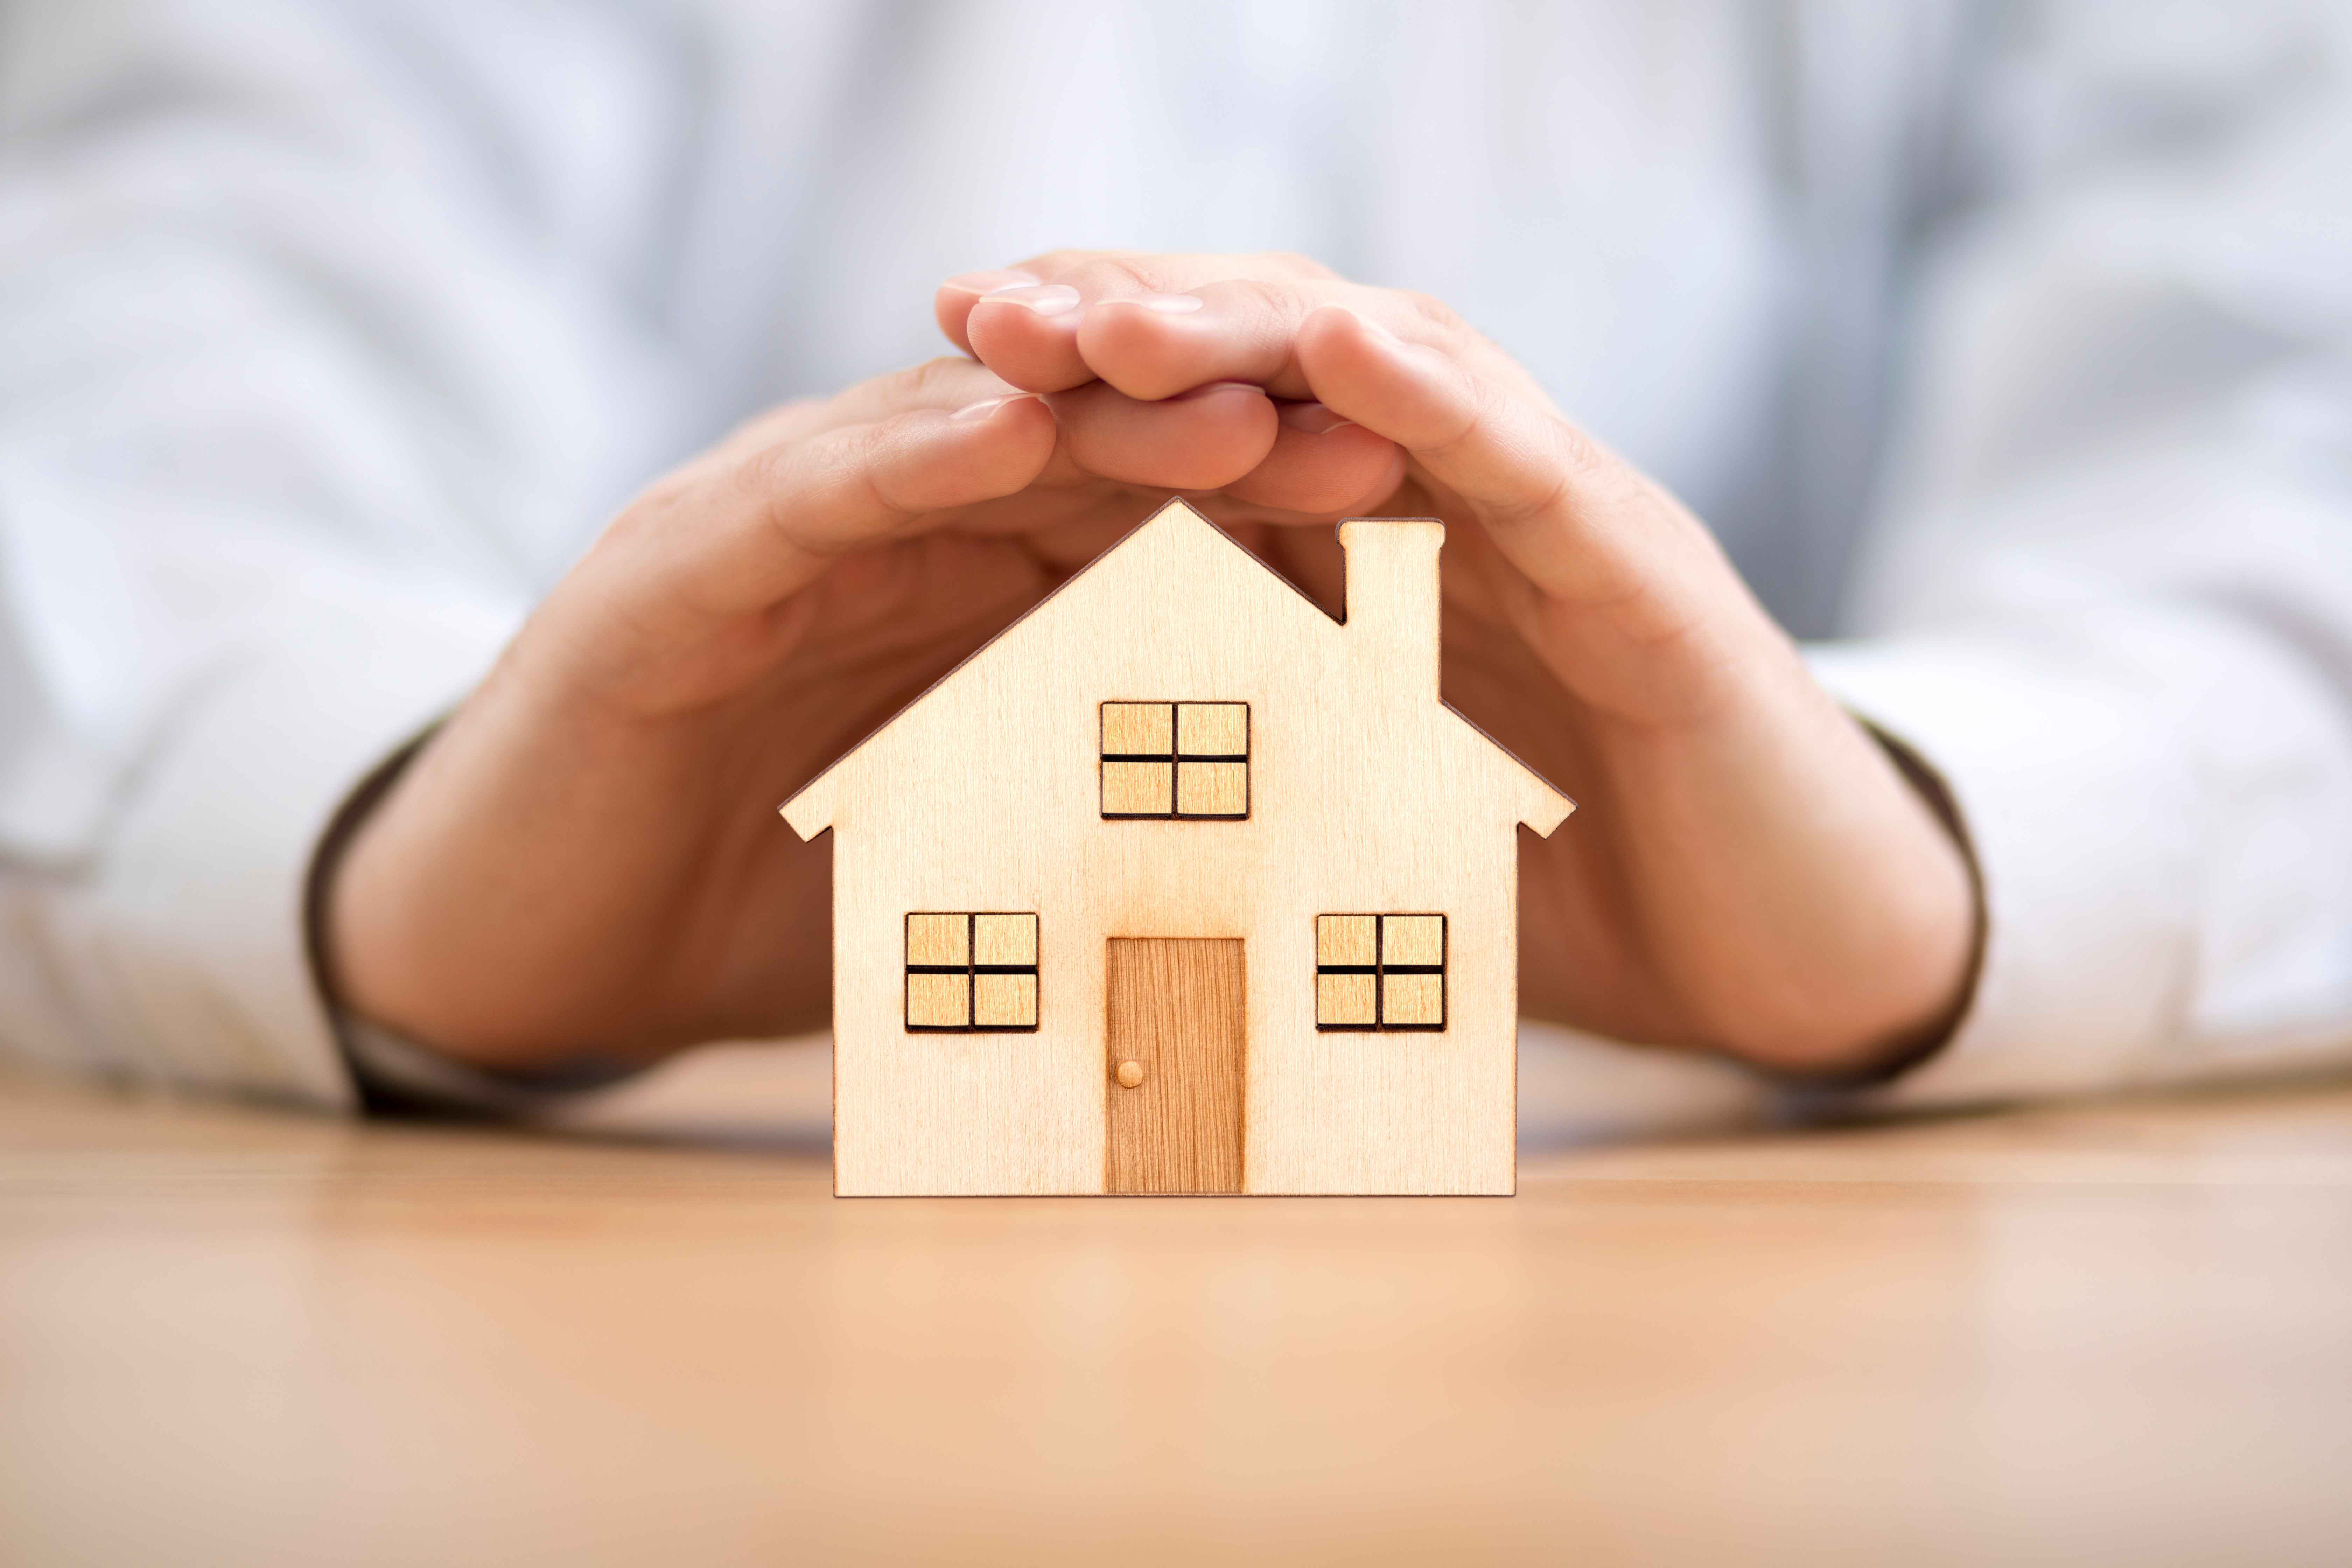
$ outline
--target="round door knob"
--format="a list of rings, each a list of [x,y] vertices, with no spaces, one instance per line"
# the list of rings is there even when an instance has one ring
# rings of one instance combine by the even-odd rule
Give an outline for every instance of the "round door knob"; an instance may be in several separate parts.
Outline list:
[[[1138,1060],[1129,1059],[1119,1063],[1116,1071],[1117,1079],[1121,1086],[1130,1089],[1137,1088],[1144,1079],[1144,1070],[1142,1065]]]

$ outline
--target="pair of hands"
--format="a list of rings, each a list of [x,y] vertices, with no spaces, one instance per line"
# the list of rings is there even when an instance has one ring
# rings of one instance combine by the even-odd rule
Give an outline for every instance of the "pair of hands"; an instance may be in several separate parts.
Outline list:
[[[1330,525],[1349,515],[1433,516],[1445,521],[1444,683],[1448,700],[1585,806],[1551,841],[1522,836],[1522,1011],[1627,1039],[1710,1047],[1789,1072],[1862,1071],[1945,1028],[1966,984],[1977,914],[1962,854],[1879,747],[1820,689],[1699,523],[1663,489],[1580,434],[1510,358],[1427,298],[1351,284],[1299,258],[1060,253],[944,284],[935,301],[940,328],[970,358],[948,358],[767,414],[648,489],[606,530],[352,838],[329,891],[327,952],[339,999],[359,1014],[465,1060],[519,1068],[583,1055],[645,1059],[706,1039],[782,1035],[822,1026],[829,1007],[830,846],[800,844],[773,815],[776,804],[1178,490],[1321,603],[1336,609],[1341,558]]]

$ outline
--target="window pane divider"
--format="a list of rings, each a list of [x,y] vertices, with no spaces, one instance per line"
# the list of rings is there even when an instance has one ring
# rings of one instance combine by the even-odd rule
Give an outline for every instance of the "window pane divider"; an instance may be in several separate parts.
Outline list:
[[[1132,811],[1109,809],[1111,786],[1107,773],[1101,783],[1104,820],[1244,821],[1249,818],[1251,710],[1248,702],[1185,700],[1153,700],[1119,699],[1098,704],[1098,742],[1107,747],[1111,731],[1111,710],[1163,710],[1170,749],[1149,751],[1098,751],[1102,768],[1121,765],[1165,769],[1165,810]],[[1183,810],[1187,765],[1235,765],[1243,770],[1240,778],[1240,812]],[[1239,709],[1243,750],[1209,752],[1186,749],[1184,716],[1187,708]],[[1139,730],[1130,715],[1123,719],[1120,740],[1158,739],[1155,724],[1146,723]],[[1230,744],[1227,735],[1212,733],[1211,742],[1223,738]],[[1120,804],[1144,804],[1129,796]]]
[[[1386,1032],[1440,1033],[1445,1030],[1447,991],[1445,979],[1450,955],[1450,921],[1445,915],[1422,911],[1401,911],[1393,913],[1360,913],[1318,917],[1318,974],[1317,1029],[1326,1033],[1365,1033]],[[1324,1023],[1321,1018],[1320,976],[1370,976],[1373,979],[1372,1017],[1369,1022]],[[1321,919],[1370,920],[1372,923],[1372,964],[1321,963]],[[1437,1022],[1397,1022],[1389,1017],[1389,977],[1435,976],[1439,982]],[[1440,963],[1391,963],[1388,958],[1389,922],[1392,920],[1438,920]]]
[[[988,910],[983,911],[912,911],[906,919],[910,922],[919,915],[954,919],[959,913],[964,924],[964,963],[952,964],[907,963],[904,966],[907,980],[920,975],[962,976],[965,980],[963,1022],[960,1024],[926,1024],[914,1022],[910,985],[907,986],[905,1026],[909,1033],[945,1034],[1036,1033],[1040,1026],[1035,1010],[1042,1006],[1042,994],[1032,994],[1032,1021],[1026,1024],[982,1023],[980,1018],[979,979],[983,976],[1039,976],[1037,914],[1034,911]],[[1032,962],[1022,963],[985,963],[978,962],[979,936],[978,921],[984,916],[999,914],[1025,918],[1030,921]]]

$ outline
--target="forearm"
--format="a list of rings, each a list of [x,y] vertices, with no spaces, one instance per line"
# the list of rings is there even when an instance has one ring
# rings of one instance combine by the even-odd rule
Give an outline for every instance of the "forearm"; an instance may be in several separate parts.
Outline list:
[[[1688,1039],[1780,1071],[1830,1074],[1867,1070],[1950,1019],[1968,979],[1977,920],[1975,892],[1962,849],[1881,748],[1790,658],[1715,723],[1651,728],[1602,722],[1598,798],[1587,801],[1587,819],[1608,837],[1633,915],[1666,991],[1681,999]]]
[[[334,880],[330,901],[331,958],[340,1001],[352,1011],[467,1061],[520,1068],[590,1054],[633,1060],[729,1033],[816,1026],[825,1015],[829,856],[776,831],[772,813],[751,808],[811,768],[778,739],[802,732],[749,700],[656,718],[552,700],[515,668],[510,658],[439,733],[351,843]],[[773,961],[743,963],[745,943],[759,943]]]

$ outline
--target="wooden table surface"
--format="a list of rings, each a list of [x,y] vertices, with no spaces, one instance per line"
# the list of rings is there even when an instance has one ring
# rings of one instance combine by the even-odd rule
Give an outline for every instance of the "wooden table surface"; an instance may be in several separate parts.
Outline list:
[[[788,1561],[2352,1563],[2352,1089],[2340,1085],[1527,1158],[1516,1200],[833,1200],[822,1151],[659,1147],[127,1100],[55,1083],[0,1079],[0,1563],[775,1563]]]

